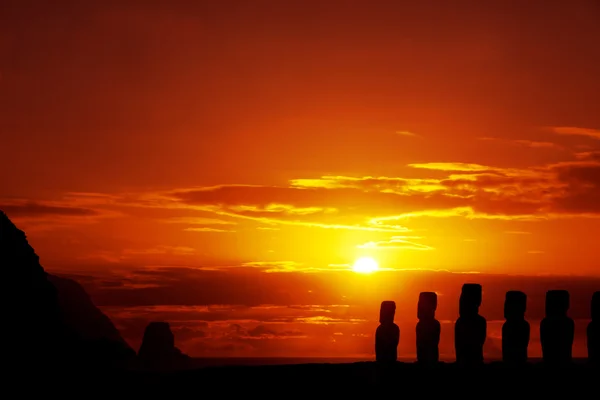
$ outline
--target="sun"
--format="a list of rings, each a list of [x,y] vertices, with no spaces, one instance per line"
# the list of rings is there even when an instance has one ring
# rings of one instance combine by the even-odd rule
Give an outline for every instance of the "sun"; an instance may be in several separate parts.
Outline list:
[[[380,268],[376,260],[370,257],[362,257],[357,259],[354,264],[352,268],[354,272],[368,274],[376,271]]]

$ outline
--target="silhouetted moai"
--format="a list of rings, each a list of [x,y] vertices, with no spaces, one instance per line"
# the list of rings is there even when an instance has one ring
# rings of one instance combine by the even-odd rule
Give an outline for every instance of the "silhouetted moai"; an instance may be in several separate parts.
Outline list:
[[[540,335],[543,357],[544,362],[548,364],[566,364],[572,362],[572,348],[574,337],[574,321],[567,315],[570,305],[570,299],[569,292],[565,290],[551,290],[546,293],[546,317],[541,321],[540,328]]]
[[[384,301],[381,303],[380,314],[380,324],[376,330],[375,341],[376,361],[381,362],[395,362],[397,359],[397,348],[399,343],[400,333],[400,329],[394,322],[394,320],[396,305],[394,301]]]
[[[428,364],[437,363],[439,360],[439,346],[441,327],[439,321],[435,318],[435,314],[437,307],[437,294],[433,292],[421,292],[419,298],[417,316],[419,320],[416,326],[416,336],[417,360],[419,363]]]
[[[483,347],[486,339],[487,331],[487,324],[486,319],[479,314],[479,309],[482,299],[482,287],[478,284],[468,283],[463,285],[459,303],[459,317],[455,324],[455,342],[456,360],[459,365],[477,365],[483,363]]]
[[[593,294],[591,304],[591,319],[592,319],[587,328],[587,337],[588,357],[590,362],[600,366],[600,291],[598,291]]]
[[[530,338],[530,325],[525,319],[525,315],[527,299],[526,294],[520,291],[508,291],[506,294],[504,308],[504,314],[506,321],[503,325],[502,330],[502,350],[503,362],[511,364],[526,364],[528,356],[528,346]]]

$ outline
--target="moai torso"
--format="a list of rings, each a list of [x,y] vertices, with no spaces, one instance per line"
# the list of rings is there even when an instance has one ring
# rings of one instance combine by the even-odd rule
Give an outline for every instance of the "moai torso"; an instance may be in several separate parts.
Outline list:
[[[435,313],[437,306],[437,297],[436,293],[430,292],[424,292],[420,294],[418,306],[418,315],[419,321],[416,327],[417,362],[422,363],[437,363],[439,360],[439,344],[441,329],[441,325],[435,318]]]
[[[587,338],[588,358],[590,362],[600,365],[600,328],[597,321],[592,321],[588,324],[587,331]]]
[[[375,343],[376,361],[381,362],[395,362],[397,359],[397,348],[399,343],[400,333],[400,329],[394,322],[395,309],[396,307],[394,301],[385,301],[381,303],[380,316],[380,324],[376,330],[375,339]]]
[[[600,366],[600,291],[593,293],[591,305],[591,319],[592,319],[587,328],[587,339],[588,355],[589,361]]]
[[[516,291],[509,291],[506,295],[504,312],[506,320],[502,328],[502,353],[504,362],[514,364],[523,364],[527,362],[528,354],[528,346],[530,338],[530,324],[525,320],[526,302],[527,297],[525,293]]]
[[[465,365],[477,365],[483,363],[484,359],[483,352],[483,348],[486,338],[487,332],[487,323],[485,318],[478,314],[479,307],[481,303],[481,286],[477,284],[464,284],[461,295],[459,309],[460,315],[455,324],[455,342],[456,360],[458,364]]]
[[[566,315],[569,308],[569,292],[560,290],[547,291],[546,300],[546,317],[541,321],[540,328],[540,336],[544,362],[550,364],[563,364],[572,362],[572,348],[574,337],[574,321]]]

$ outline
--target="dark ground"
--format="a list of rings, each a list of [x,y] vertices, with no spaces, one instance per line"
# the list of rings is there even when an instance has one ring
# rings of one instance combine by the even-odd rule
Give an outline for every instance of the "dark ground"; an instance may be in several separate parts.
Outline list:
[[[68,387],[80,387],[93,388],[94,393],[106,391],[115,395],[127,392],[138,396],[155,398],[161,393],[169,393],[172,399],[176,393],[185,393],[185,397],[227,397],[231,393],[239,393],[243,395],[258,394],[262,396],[293,397],[300,395],[337,392],[352,393],[382,389],[392,393],[423,397],[467,397],[507,399],[511,397],[521,398],[526,392],[536,398],[544,397],[577,399],[581,398],[600,399],[600,369],[592,367],[584,362],[560,368],[552,368],[539,364],[531,364],[521,368],[508,368],[500,363],[492,363],[471,369],[460,368],[453,363],[441,363],[435,367],[425,368],[413,363],[397,363],[391,366],[383,367],[373,362],[358,362],[341,364],[319,364],[209,367],[186,371],[155,373],[136,371],[76,371],[46,374],[46,378],[51,377],[55,385],[62,381],[69,382]]]

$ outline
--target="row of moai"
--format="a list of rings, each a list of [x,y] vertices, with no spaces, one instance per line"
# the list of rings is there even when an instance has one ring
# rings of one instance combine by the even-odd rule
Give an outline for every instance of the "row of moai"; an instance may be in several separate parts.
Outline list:
[[[455,324],[455,341],[456,363],[462,365],[478,365],[484,362],[483,348],[487,334],[487,323],[485,318],[479,314],[482,298],[482,287],[478,284],[468,283],[463,285],[459,301],[459,316]],[[570,304],[569,292],[565,290],[551,290],[546,293],[545,316],[540,325],[540,337],[544,364],[569,364],[572,360],[572,348],[574,337],[574,322],[568,315]],[[503,362],[513,365],[525,364],[528,359],[528,347],[530,339],[530,326],[525,317],[527,298],[525,293],[518,291],[508,291],[505,298],[504,309],[505,322],[502,328],[502,352]],[[417,313],[416,338],[417,363],[430,364],[439,362],[439,346],[441,326],[435,315],[437,307],[437,294],[433,292],[421,292],[419,298]],[[394,322],[396,306],[394,301],[385,301],[381,303],[380,316],[380,324],[376,331],[376,360],[382,362],[393,362],[397,360],[397,348],[400,337],[400,329]],[[587,328],[588,361],[600,365],[600,291],[593,293],[591,304],[591,321]]]

